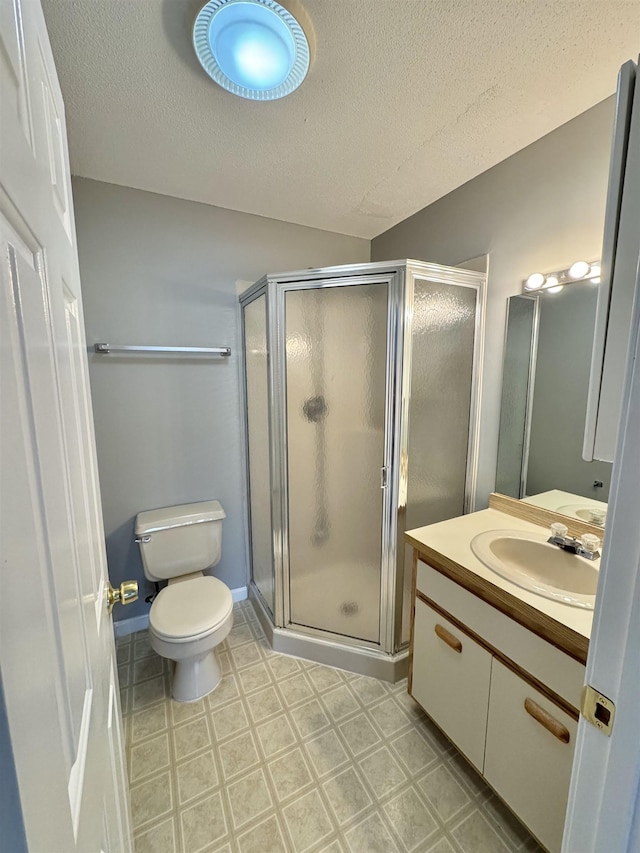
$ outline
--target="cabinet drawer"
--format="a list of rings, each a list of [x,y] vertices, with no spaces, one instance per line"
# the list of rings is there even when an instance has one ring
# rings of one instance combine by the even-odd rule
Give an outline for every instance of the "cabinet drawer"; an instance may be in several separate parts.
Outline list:
[[[488,782],[544,845],[552,852],[560,850],[566,810],[577,726],[577,722],[500,662],[493,658],[484,768],[484,775]]]
[[[586,667],[461,586],[434,569],[421,560],[417,560],[417,589],[447,612],[454,616],[476,634],[547,686],[574,707],[578,709]]]
[[[420,600],[416,600],[413,655],[412,694],[417,701],[478,770],[482,773],[483,765],[491,666],[491,655],[482,647]]]

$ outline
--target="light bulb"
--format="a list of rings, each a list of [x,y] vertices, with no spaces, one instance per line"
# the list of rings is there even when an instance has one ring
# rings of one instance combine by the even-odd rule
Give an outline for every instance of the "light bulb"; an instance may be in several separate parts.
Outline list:
[[[558,285],[558,277],[551,275],[546,277],[545,284],[545,288],[551,291]]]
[[[588,274],[590,268],[588,263],[584,261],[577,261],[570,267],[569,272],[569,276],[574,279],[578,279],[582,278]]]
[[[540,273],[534,273],[527,278],[525,285],[525,289],[530,290],[536,290],[543,286],[545,280],[544,276]]]
[[[592,264],[590,268],[590,275],[595,276],[600,276],[601,274],[601,265],[599,264]]]
[[[563,285],[558,284],[556,285],[551,287],[545,288],[546,292],[553,294],[560,292],[563,288]]]

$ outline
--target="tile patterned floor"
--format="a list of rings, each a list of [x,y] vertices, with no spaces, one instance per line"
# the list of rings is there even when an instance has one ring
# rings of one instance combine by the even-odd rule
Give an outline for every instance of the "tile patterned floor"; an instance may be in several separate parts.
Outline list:
[[[151,650],[146,631],[117,640],[136,853],[384,853],[426,851],[433,853],[506,853],[510,851],[541,851],[534,841],[440,734],[406,693],[406,681],[393,685],[271,652],[249,601],[234,607],[235,628],[217,652],[224,676],[219,688],[203,701],[185,706],[169,699],[169,665]]]

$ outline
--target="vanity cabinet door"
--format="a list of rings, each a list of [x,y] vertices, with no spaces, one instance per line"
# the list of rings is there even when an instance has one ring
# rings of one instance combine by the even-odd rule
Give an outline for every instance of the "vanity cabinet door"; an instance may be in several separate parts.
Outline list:
[[[484,754],[492,655],[420,599],[416,599],[412,675],[412,695],[434,721],[478,770],[482,773]]]
[[[551,851],[560,851],[566,810],[577,726],[577,722],[495,658],[492,670],[484,772],[487,781],[537,838]]]

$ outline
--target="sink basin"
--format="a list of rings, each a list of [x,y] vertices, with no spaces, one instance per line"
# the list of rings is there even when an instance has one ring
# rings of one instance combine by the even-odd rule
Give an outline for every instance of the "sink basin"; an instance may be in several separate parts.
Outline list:
[[[471,548],[476,557],[492,571],[519,586],[546,598],[553,599],[572,606],[593,610],[598,580],[599,560],[591,561],[561,549],[557,546],[549,543],[545,535],[513,530],[495,530],[478,534],[471,542]]]
[[[590,523],[604,526],[606,515],[606,509],[602,510],[594,506],[587,506],[579,504],[570,504],[559,507],[557,511],[562,514],[571,516]],[[594,514],[601,519],[602,520],[594,520]]]

